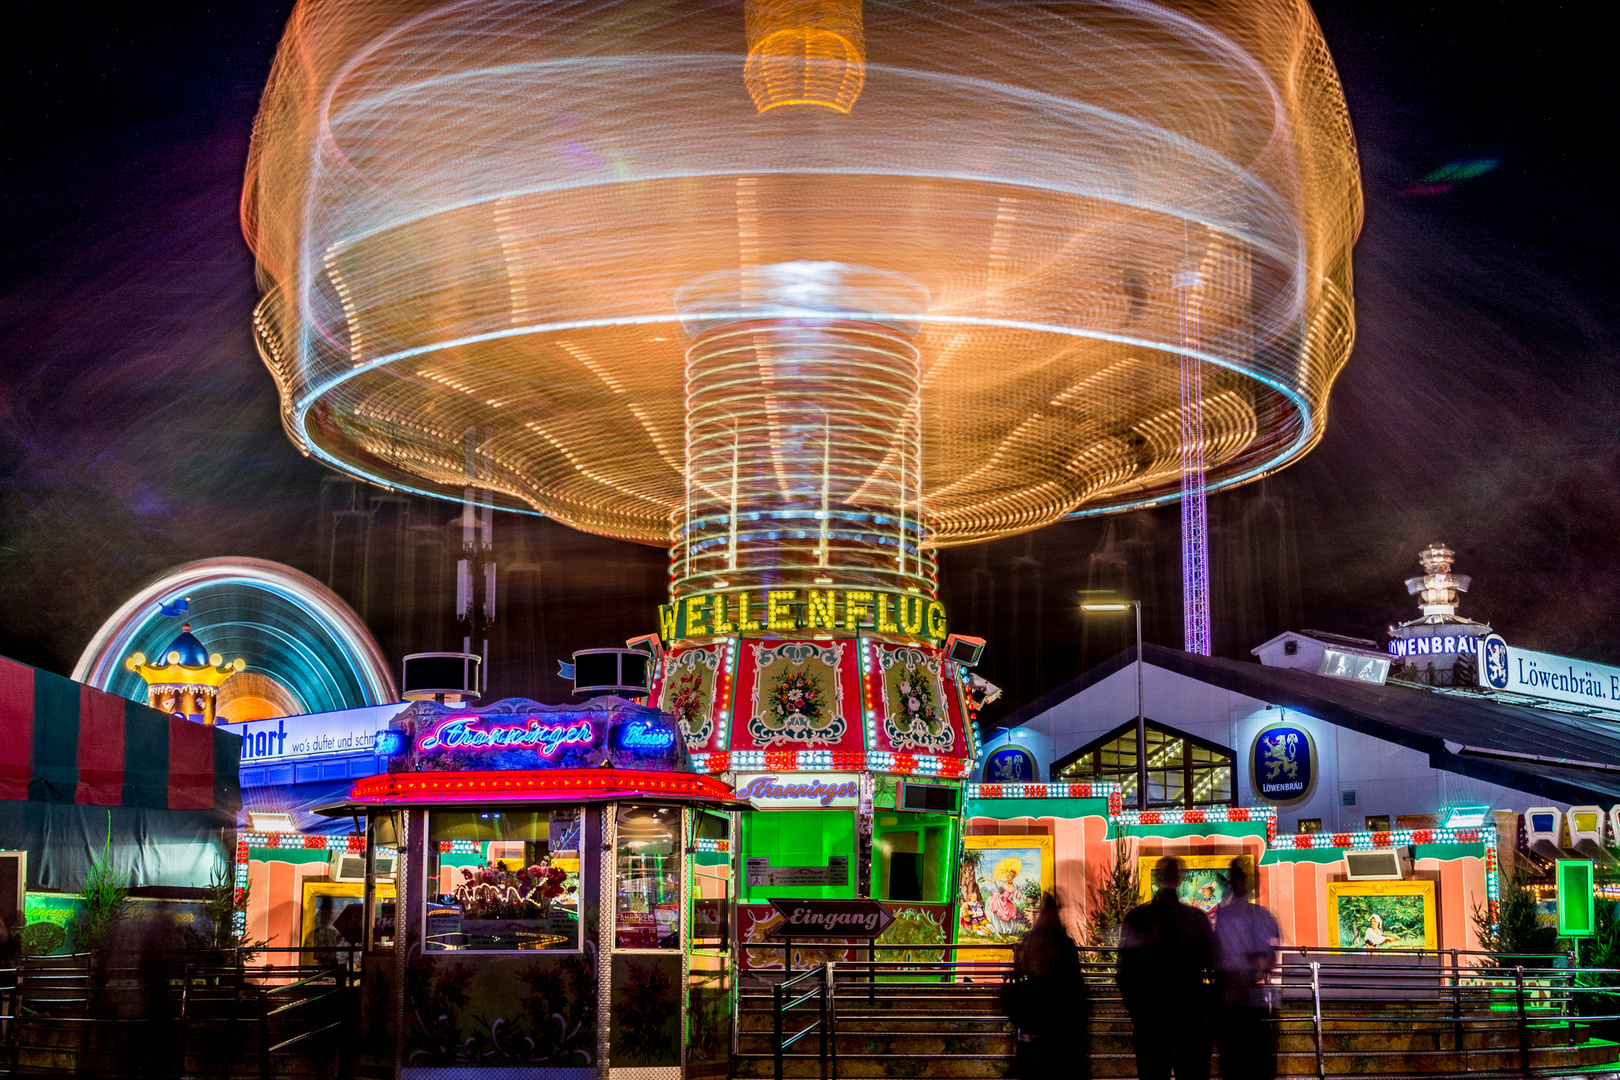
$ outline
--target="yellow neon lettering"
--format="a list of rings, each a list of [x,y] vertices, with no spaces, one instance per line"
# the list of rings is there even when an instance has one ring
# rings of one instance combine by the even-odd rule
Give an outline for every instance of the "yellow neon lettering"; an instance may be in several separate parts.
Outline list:
[[[933,639],[943,639],[946,635],[946,620],[944,606],[939,601],[931,601],[928,606],[926,616],[928,636]]]
[[[851,631],[860,629],[869,613],[873,595],[870,591],[852,591],[844,593],[845,605],[845,629]]]
[[[674,640],[677,634],[678,607],[674,604],[664,604],[659,606],[659,615],[662,640],[667,641]]]
[[[797,628],[792,609],[792,602],[795,596],[795,590],[772,590],[767,593],[767,629],[774,631],[791,630]]]
[[[707,601],[705,597],[689,597],[686,602],[686,620],[685,633],[688,637],[702,635],[708,633],[708,628],[705,624],[704,620]]]
[[[902,594],[897,597],[899,622],[902,632],[908,635],[919,635],[922,629],[924,605],[921,597]]]
[[[760,622],[752,616],[751,598],[749,592],[741,592],[738,597],[738,612],[737,629],[742,632],[753,632],[762,629]]]
[[[837,624],[836,613],[836,593],[831,590],[822,591],[811,590],[808,594],[807,627],[813,629],[817,628],[836,629]]]
[[[735,627],[728,617],[728,607],[727,598],[722,594],[713,597],[714,612],[713,621],[713,633],[718,634],[729,634],[735,632]]]
[[[876,599],[877,609],[876,630],[880,633],[899,634],[899,628],[890,615],[890,609],[891,597],[887,594],[879,593]]]

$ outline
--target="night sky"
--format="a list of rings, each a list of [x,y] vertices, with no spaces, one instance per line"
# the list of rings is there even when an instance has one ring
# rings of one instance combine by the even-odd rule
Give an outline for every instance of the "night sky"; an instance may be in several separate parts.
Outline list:
[[[1367,218],[1355,255],[1358,344],[1331,397],[1327,437],[1313,455],[1271,480],[1211,499],[1217,652],[1238,657],[1278,631],[1308,627],[1380,639],[1389,624],[1418,614],[1402,585],[1429,540],[1447,541],[1475,586],[1461,610],[1527,647],[1619,664],[1620,386],[1613,164],[1617,109],[1610,45],[1580,5],[1333,1],[1317,9],[1342,77],[1361,152]],[[274,386],[252,349],[253,263],[238,230],[237,205],[251,122],[289,4],[93,5],[58,1],[7,5],[13,31],[0,83],[0,563],[0,653],[64,674],[113,607],[158,570],[198,557],[235,554],[280,559],[330,582],[363,612],[389,654],[451,645],[436,588],[424,580],[409,620],[341,564],[330,511],[368,497],[297,454],[280,430]],[[1180,645],[1176,509],[1061,526],[942,557],[942,581],[956,629],[990,637],[983,671],[1009,690],[997,714],[1034,697],[1123,645],[1122,627],[1083,625],[1076,590],[1106,584],[1145,598],[1150,640]],[[502,516],[497,553],[508,573],[493,676],[496,691],[559,700],[551,659],[653,630],[663,581],[661,552],[582,535],[550,522]],[[1494,168],[1451,183],[1424,179],[1453,162],[1492,160]],[[416,523],[441,527],[454,508],[421,502],[409,508]]]

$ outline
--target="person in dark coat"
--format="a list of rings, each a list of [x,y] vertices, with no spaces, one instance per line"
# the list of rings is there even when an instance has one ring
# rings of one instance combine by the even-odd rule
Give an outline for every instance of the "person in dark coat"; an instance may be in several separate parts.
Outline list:
[[[1012,975],[1004,990],[1004,1009],[1017,1028],[1017,1056],[1014,1074],[1020,1080],[1087,1080],[1090,1074],[1089,999],[1077,947],[1062,923],[1059,905],[1052,894],[1047,893],[1035,923],[1015,949]]]
[[[1276,1039],[1270,1016],[1270,980],[1277,961],[1276,951],[1280,935],[1277,921],[1267,909],[1252,900],[1247,869],[1241,859],[1232,860],[1230,890],[1217,909],[1215,926],[1217,983],[1220,995],[1220,1019],[1217,1036],[1222,1080],[1272,1080],[1275,1076]]]
[[[1177,897],[1182,874],[1180,861],[1170,856],[1159,860],[1154,872],[1156,891],[1150,901],[1129,912],[1121,926],[1118,983],[1133,1025],[1133,1040],[1139,1080],[1168,1080],[1173,1072],[1177,1080],[1208,1080],[1211,1062],[1212,976],[1214,941],[1208,916]]]

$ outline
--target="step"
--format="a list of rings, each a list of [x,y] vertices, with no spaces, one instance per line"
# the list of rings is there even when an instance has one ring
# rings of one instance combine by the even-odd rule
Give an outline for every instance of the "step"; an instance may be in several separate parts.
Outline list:
[[[838,1054],[839,1080],[858,1077],[872,1080],[916,1078],[1007,1077],[1012,1074],[1013,1056],[915,1055]],[[1325,1071],[1331,1076],[1439,1074],[1473,1072],[1509,1072],[1518,1070],[1518,1053],[1516,1049],[1469,1053],[1328,1055],[1324,1060]],[[1568,1071],[1600,1068],[1620,1063],[1620,1044],[1595,1039],[1577,1047],[1537,1048],[1529,1054],[1532,1069]],[[1092,1073],[1098,1080],[1135,1077],[1135,1058],[1129,1054],[1092,1054]],[[733,1076],[744,1080],[765,1079],[774,1076],[774,1058],[769,1054],[740,1054],[734,1059]],[[1315,1054],[1279,1054],[1278,1074],[1284,1076],[1310,1076],[1316,1073]],[[784,1056],[784,1077],[803,1078],[820,1077],[820,1061],[814,1054]]]
[[[943,1078],[999,1078],[1007,1076],[1012,1060],[1011,1055],[991,1057],[980,1054],[937,1054],[928,1056],[851,1054],[840,1053],[837,1060],[840,1080],[846,1077]],[[768,1054],[734,1054],[732,1076],[738,1078],[764,1078],[774,1076],[774,1057]],[[815,1055],[784,1057],[784,1077],[820,1077],[820,1062]]]
[[[840,1009],[836,1014],[839,1027],[850,1030],[877,1031],[926,1030],[948,1031],[1011,1030],[1010,1020],[994,1015],[941,1017],[924,1013],[896,1014],[877,1016],[848,1013]],[[737,1017],[737,1027],[740,1032],[770,1034],[774,1029],[774,1016],[769,1013],[755,1013]],[[815,1010],[793,1010],[784,1014],[784,1026],[794,1030],[812,1022],[818,1014]]]
[[[839,1030],[836,1041],[838,1057],[897,1055],[906,1056],[963,1055],[991,1056],[1012,1055],[1014,1047],[1014,1038],[1010,1033],[999,1036],[957,1036],[926,1033],[909,1033],[854,1035]],[[739,1043],[740,1053],[771,1055],[773,1042],[770,1038],[748,1038]],[[819,1044],[817,1035],[809,1035],[793,1048],[815,1053]]]
[[[1015,1049],[1012,1032],[961,1034],[920,1031],[852,1032],[840,1025],[836,1039],[838,1055],[917,1055],[952,1054],[1011,1055]],[[1324,1040],[1324,1055],[1333,1057],[1429,1056],[1459,1052],[1449,1035],[1444,1039],[1383,1039],[1358,1043]],[[1465,1038],[1462,1046],[1471,1054],[1517,1053],[1517,1037]],[[1104,1036],[1092,1038],[1093,1054],[1129,1056],[1133,1051],[1129,1038]],[[739,1051],[752,1054],[770,1054],[774,1041],[768,1033],[750,1033],[739,1038]],[[1279,1041],[1279,1052],[1314,1057],[1314,1043],[1310,1037],[1289,1036]],[[1588,1045],[1591,1040],[1579,1039],[1573,1048],[1563,1039],[1535,1041],[1531,1049],[1564,1052]],[[794,1048],[813,1052],[819,1043],[814,1033]]]
[[[837,1031],[847,1035],[944,1035],[1011,1036],[1011,1022],[997,1017],[940,1019],[923,1014],[885,1017],[855,1016],[841,1013],[836,1016]],[[1366,1043],[1385,1048],[1393,1043],[1408,1044],[1427,1050],[1452,1047],[1457,1034],[1453,1025],[1402,1025],[1387,1022],[1354,1030],[1324,1028],[1323,1047],[1331,1052],[1355,1052]],[[1528,1042],[1535,1046],[1561,1046],[1585,1042],[1590,1036],[1590,1026],[1578,1021],[1571,1024],[1537,1024],[1527,1027]],[[1469,1049],[1518,1046],[1518,1028],[1513,1023],[1497,1023],[1487,1028],[1476,1024],[1463,1026],[1463,1041]],[[1278,1027],[1278,1042],[1283,1049],[1314,1050],[1315,1036],[1308,1019],[1290,1019]],[[1093,1041],[1110,1040],[1127,1046],[1131,1035],[1128,1022],[1093,1021],[1090,1028]],[[739,1038],[771,1039],[775,1032],[770,1016],[744,1017],[738,1025]],[[789,1013],[784,1026],[789,1033],[799,1030],[816,1021],[815,1012]]]
[[[69,1023],[36,1017],[25,1017],[11,1025],[9,1044],[15,1075],[125,1075],[130,1064],[131,1047],[143,1047],[150,1038],[166,1038],[171,1054],[179,1054],[181,1034],[178,1021],[165,1028],[137,1024]],[[193,1024],[186,1034],[185,1076],[192,1077],[231,1075],[249,1077],[260,1076],[257,1021],[235,1026]],[[272,1075],[298,1077],[332,1074],[333,1045],[329,1035],[272,1056]],[[299,1033],[300,1028],[273,1022],[266,1031],[272,1044]],[[222,1062],[230,1069],[222,1073]]]

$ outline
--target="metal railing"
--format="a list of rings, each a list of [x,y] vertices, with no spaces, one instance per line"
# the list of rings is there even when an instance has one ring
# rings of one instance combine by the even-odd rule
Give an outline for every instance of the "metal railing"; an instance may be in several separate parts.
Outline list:
[[[1591,1039],[1594,1028],[1611,1040],[1620,1035],[1620,969],[1563,967],[1546,956],[1510,956],[1469,951],[1285,949],[1269,981],[1270,1024],[1282,1044],[1280,1055],[1309,1062],[1304,1071],[1322,1078],[1344,1071],[1344,1059],[1358,1059],[1353,1071],[1406,1071],[1399,1058],[1446,1056],[1451,1067],[1443,1071],[1529,1075],[1577,1069],[1570,1052],[1586,1043],[1595,1057],[1614,1053]],[[781,981],[772,988],[774,1011],[772,1047],[776,1077],[783,1077],[783,1052],[818,1028],[831,1044],[823,1053],[836,1074],[838,1013],[863,1006],[916,1004],[922,1016],[943,995],[958,997],[970,1012],[950,1014],[953,1020],[1006,1021],[998,993],[1011,960],[993,961],[918,958],[922,952],[948,957],[986,945],[911,945],[912,958],[898,961],[871,958],[900,950],[879,945],[874,953],[843,940],[805,939],[795,946],[845,950],[847,958],[792,973],[789,953]],[[1092,1005],[1091,1032],[1117,1048],[1094,1057],[1128,1058],[1131,1021],[1115,984],[1117,954],[1111,949],[1081,949],[1082,970]],[[818,999],[827,1011],[825,1026],[814,1024],[783,1039],[785,1009]],[[791,991],[819,975],[822,985],[796,998]]]
[[[16,967],[0,969],[0,1071],[13,1071],[25,1053],[39,1059],[28,1070],[86,1075],[122,1071],[133,1054],[148,1058],[148,1072],[184,1075],[189,1056],[206,1058],[204,1072],[230,1074],[245,1063],[265,1080],[280,1073],[274,1058],[339,1030],[351,1014],[358,966],[357,950],[336,950],[336,964],[309,964],[310,951],[297,948],[260,948],[248,956],[240,951],[151,951],[139,959],[85,955],[26,957]],[[331,1055],[341,1073],[342,1039],[332,1038]]]
[[[836,1027],[834,965],[829,962],[777,983],[773,986],[773,1051],[775,1080],[784,1080],[785,1051],[813,1032],[819,1036],[820,1080],[837,1080],[836,1045]],[[783,1035],[789,1011],[812,1000],[818,1003],[818,1018],[789,1036]],[[790,997],[801,985],[808,982],[812,988],[797,997]]]
[[[228,1058],[240,1061],[243,1028],[250,1023],[256,1028],[256,1053],[261,1080],[274,1075],[273,1057],[323,1035],[342,1029],[351,1011],[358,972],[356,951],[344,950],[337,965],[248,965],[187,964],[181,997],[180,1039],[182,1062],[194,1028],[211,1023],[229,1029]],[[342,1042],[334,1039],[331,1048],[335,1074],[341,1074]]]

